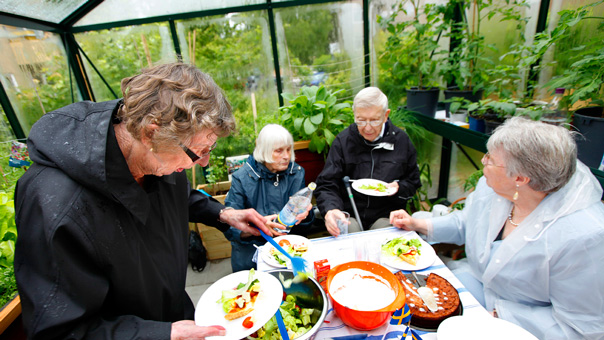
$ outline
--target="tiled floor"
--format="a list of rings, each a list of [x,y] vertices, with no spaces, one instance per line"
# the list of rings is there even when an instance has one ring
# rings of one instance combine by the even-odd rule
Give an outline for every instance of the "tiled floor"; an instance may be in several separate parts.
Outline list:
[[[190,263],[188,267],[186,283],[186,290],[195,305],[196,305],[205,290],[213,283],[219,279],[231,273],[232,273],[231,267],[230,258],[227,258],[218,260],[208,261],[206,268],[202,272],[192,271]]]

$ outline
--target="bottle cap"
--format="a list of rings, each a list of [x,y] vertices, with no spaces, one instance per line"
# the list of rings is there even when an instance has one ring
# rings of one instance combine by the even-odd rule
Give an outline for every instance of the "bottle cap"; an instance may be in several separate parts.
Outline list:
[[[312,182],[308,184],[308,187],[309,189],[314,191],[316,188],[316,184],[313,182]]]
[[[555,93],[558,94],[564,94],[565,90],[565,88],[556,88]]]

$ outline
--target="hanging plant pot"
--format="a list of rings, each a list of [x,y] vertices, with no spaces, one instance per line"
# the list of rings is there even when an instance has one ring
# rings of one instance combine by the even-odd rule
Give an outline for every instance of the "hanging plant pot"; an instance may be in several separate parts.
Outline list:
[[[445,108],[447,116],[451,115],[449,110],[451,102],[446,101],[455,97],[459,97],[464,98],[472,102],[477,102],[481,100],[483,96],[483,89],[479,90],[474,93],[473,91],[469,90],[461,90],[457,87],[448,87],[447,90],[444,90]]]
[[[434,118],[436,111],[440,89],[436,88],[422,89],[417,88],[419,87],[413,87],[407,90],[407,110],[418,112],[424,115]]]
[[[574,112],[573,119],[573,125],[576,129],[583,137],[577,138],[578,158],[589,167],[598,168],[602,160],[604,153],[604,134],[601,132],[604,131],[604,107],[590,107],[578,109]]]

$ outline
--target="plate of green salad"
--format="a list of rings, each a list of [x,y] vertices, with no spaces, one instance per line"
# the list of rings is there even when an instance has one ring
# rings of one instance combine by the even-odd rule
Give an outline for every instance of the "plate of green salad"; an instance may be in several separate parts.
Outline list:
[[[382,245],[381,259],[382,263],[397,269],[411,271],[415,271],[424,269],[432,265],[437,257],[436,253],[430,244],[413,233],[413,235],[408,235],[387,239]]]
[[[273,239],[292,256],[307,258],[311,242],[305,237],[297,235],[282,235]],[[263,257],[264,261],[269,265],[276,268],[287,268],[291,265],[289,259],[274,247],[268,243],[262,247],[262,251],[260,253]]]
[[[373,196],[391,196],[397,192],[396,188],[387,187],[388,183],[380,180],[374,179],[365,178],[352,181],[352,187],[358,192],[366,195]]]

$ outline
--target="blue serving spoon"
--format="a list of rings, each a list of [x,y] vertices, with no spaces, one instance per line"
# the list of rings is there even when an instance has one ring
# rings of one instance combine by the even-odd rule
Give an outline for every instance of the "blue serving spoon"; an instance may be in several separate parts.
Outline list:
[[[283,249],[273,238],[269,236],[260,229],[256,227],[260,232],[263,238],[288,258],[290,259],[292,266],[294,276],[296,276],[300,273],[306,273],[307,264],[306,260],[300,257],[296,257],[292,256]]]
[[[275,315],[277,323],[282,340],[289,340],[289,336],[285,325],[279,308],[278,309]]]

